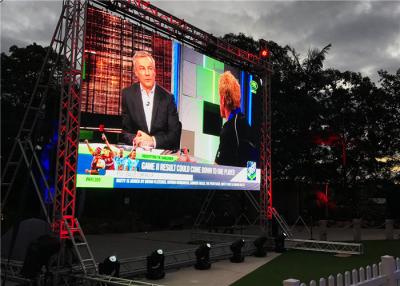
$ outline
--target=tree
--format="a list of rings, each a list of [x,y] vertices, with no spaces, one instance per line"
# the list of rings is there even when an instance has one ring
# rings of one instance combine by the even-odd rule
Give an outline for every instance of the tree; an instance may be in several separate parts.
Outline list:
[[[9,54],[1,53],[1,69],[2,103],[1,107],[2,115],[2,165],[6,162],[8,154],[20,125],[24,113],[31,97],[33,91],[46,55],[50,47],[43,47],[34,43],[24,48],[20,48],[14,45],[10,47]],[[46,104],[46,108],[41,117],[41,122],[48,122],[36,131],[35,135],[39,136],[50,137],[53,131],[49,120],[57,120],[59,96],[60,92],[59,80],[61,73],[62,62],[57,60],[57,55],[54,51],[50,51],[48,61],[43,70],[43,79],[50,79],[51,70],[55,67],[55,71],[52,76],[56,84],[49,87]],[[37,94],[38,98],[43,95]]]
[[[223,36],[222,39],[227,42],[233,45],[251,53],[257,54],[258,52],[258,44],[252,37],[248,36],[247,37],[244,33],[240,33],[237,35],[232,33],[228,33]]]
[[[30,98],[47,52],[50,47],[43,47],[34,43],[24,48],[19,48],[16,46],[11,46],[9,50],[10,54],[1,53],[1,73],[2,95],[2,103],[11,106],[26,106]],[[51,52],[48,63],[44,69],[44,78],[49,78],[49,74],[55,63],[57,56],[55,52]],[[56,75],[60,73],[61,66],[60,63],[56,70]]]
[[[271,53],[270,61],[273,67],[271,91],[272,95],[272,163],[274,186],[278,183],[292,187],[296,185],[309,185],[310,190],[315,189],[310,185],[322,185],[327,182],[340,201],[349,203],[360,199],[365,185],[381,180],[390,180],[390,164],[383,168],[374,158],[381,156],[395,156],[399,149],[400,99],[400,70],[393,75],[383,71],[379,71],[381,87],[377,87],[369,78],[355,72],[347,71],[343,72],[333,69],[324,69],[324,60],[332,45],[327,45],[321,49],[311,49],[303,60],[293,48],[288,46],[282,47],[270,40],[268,46]],[[236,36],[230,33],[225,39],[241,48],[257,53],[257,42],[243,34]]]
[[[386,123],[386,127],[384,131],[387,134],[391,134],[381,151],[381,155],[387,155],[391,156],[398,155],[400,148],[400,139],[398,135],[400,131],[400,67],[395,74],[390,74],[386,71],[380,70],[378,73],[380,77],[379,81],[381,85],[380,91],[382,92],[382,97],[386,98],[383,104],[388,114],[382,114]]]
[[[390,74],[386,71],[380,70],[378,73],[380,77],[379,81],[381,85],[380,92],[382,93],[381,96],[384,100],[383,105],[385,109],[385,113],[382,114],[382,120],[385,124],[383,126],[381,132],[384,136],[385,140],[382,140],[378,154],[380,157],[385,156],[391,158],[387,163],[379,167],[383,168],[385,174],[393,180],[399,181],[400,174],[392,172],[393,167],[400,165],[399,159],[400,155],[399,151],[400,149],[400,139],[398,135],[400,131],[400,67],[395,74]]]

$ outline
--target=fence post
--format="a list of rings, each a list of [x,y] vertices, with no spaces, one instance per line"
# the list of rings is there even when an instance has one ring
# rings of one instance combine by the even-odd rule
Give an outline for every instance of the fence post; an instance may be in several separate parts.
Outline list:
[[[300,286],[300,282],[299,280],[290,278],[291,279],[287,279],[283,281],[283,286]]]
[[[390,286],[396,286],[396,280],[394,274],[395,270],[396,272],[396,268],[395,259],[391,256],[386,255],[381,257],[382,273],[385,277],[386,276],[388,283],[385,285]]]
[[[385,229],[386,239],[389,240],[393,240],[394,236],[394,220],[390,219],[386,219],[385,222]]]
[[[354,241],[361,241],[361,219],[353,219],[353,235]]]

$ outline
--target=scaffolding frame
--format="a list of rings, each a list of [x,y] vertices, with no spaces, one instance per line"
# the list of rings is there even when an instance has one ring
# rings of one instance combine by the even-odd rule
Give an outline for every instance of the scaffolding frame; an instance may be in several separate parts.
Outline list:
[[[65,222],[70,229],[76,229],[75,221],[76,185],[76,173],[78,153],[81,103],[81,88],[83,61],[84,41],[85,37],[87,1],[71,0],[65,0],[63,3],[63,11],[65,11],[65,25],[64,34],[60,33],[60,38],[64,43],[63,55],[64,57],[62,78],[60,100],[60,106],[57,153],[55,193],[53,211],[53,231],[59,234],[62,239],[69,237]]]
[[[56,170],[55,191],[53,203],[52,225],[53,231],[59,234],[61,239],[69,238],[67,227],[71,229],[77,229],[75,214],[76,192],[76,173],[78,153],[82,90],[82,77],[84,61],[87,9],[89,3],[121,15],[151,29],[157,33],[161,33],[180,42],[191,46],[205,54],[259,75],[264,79],[263,112],[264,119],[261,140],[261,160],[262,172],[260,196],[260,222],[263,227],[267,223],[268,209],[272,204],[271,166],[270,81],[270,77],[272,70],[270,64],[257,56],[233,46],[218,38],[152,5],[146,1],[132,1],[64,0],[59,22],[51,40],[51,48],[47,54],[16,139],[27,140],[33,137],[39,116],[39,111],[43,107],[49,88],[57,83],[61,86],[60,91],[60,105]],[[2,185],[7,185],[7,190],[5,198],[2,202],[2,210],[16,177],[15,175],[23,162],[23,150],[19,150],[20,143],[16,140],[2,176]],[[43,69],[49,61],[50,50],[57,51],[57,63],[62,63],[62,76],[57,75],[55,69],[55,63],[48,79],[43,78],[44,74]],[[4,178],[8,171],[12,180],[5,182]],[[54,82],[53,76],[57,78],[61,82]]]
[[[51,221],[53,230],[61,239],[72,238],[79,229],[79,224],[75,216],[76,190],[76,173],[78,154],[82,92],[82,82],[83,78],[87,11],[89,3],[105,8],[107,12],[117,13],[153,31],[156,36],[161,34],[193,47],[206,55],[257,74],[264,79],[262,138],[261,139],[261,164],[262,172],[260,196],[260,224],[265,227],[268,217],[268,209],[272,203],[270,138],[271,132],[270,115],[270,77],[272,70],[270,64],[257,56],[233,46],[218,38],[195,27],[152,5],[146,1],[131,1],[63,0],[62,11],[50,44],[50,48],[45,58],[10,155],[2,175],[2,186],[7,188],[0,207],[2,211],[15,181],[17,174],[24,161],[28,168],[33,167],[26,161],[26,151],[32,153],[33,162],[41,175],[43,171],[35,156],[32,143],[35,136],[35,131],[38,127],[38,121],[44,109],[49,89],[53,86],[60,86],[60,102],[55,184],[55,192],[53,200]],[[43,68],[50,62],[50,56],[53,51],[58,54],[47,79]],[[102,277],[96,277],[95,281],[99,279],[105,284],[113,284],[117,281],[108,281]],[[61,74],[56,71],[56,67],[59,63],[63,64]],[[37,190],[42,207],[46,212],[40,192]],[[17,276],[14,269],[8,269],[13,276]],[[37,186],[36,178],[32,176],[33,184]],[[47,182],[45,181],[46,192],[50,191]],[[132,281],[125,281],[129,286]]]

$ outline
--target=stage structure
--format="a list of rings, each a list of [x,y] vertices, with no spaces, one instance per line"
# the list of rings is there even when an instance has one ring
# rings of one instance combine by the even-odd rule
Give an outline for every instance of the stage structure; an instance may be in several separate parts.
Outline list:
[[[49,77],[45,79],[43,70],[49,59],[47,55],[41,72],[34,89],[15,142],[2,175],[3,194],[2,203],[2,211],[21,167],[25,164],[29,170],[36,169],[44,177],[33,147],[35,143],[35,132],[40,114],[44,112],[45,104],[49,88],[55,85],[60,86],[60,107],[57,156],[55,190],[51,216],[42,199],[42,208],[52,225],[55,232],[59,234],[62,239],[81,232],[79,225],[75,217],[76,183],[76,174],[79,139],[80,117],[82,106],[88,108],[88,100],[82,103],[83,90],[90,91],[90,86],[84,86],[83,78],[86,74],[85,60],[90,59],[91,51],[85,47],[86,32],[94,22],[88,23],[89,14],[92,8],[101,9],[106,14],[115,14],[142,27],[142,35],[149,31],[156,35],[160,35],[160,39],[165,38],[174,39],[184,45],[191,46],[196,50],[221,61],[258,75],[263,81],[261,148],[261,179],[260,200],[258,204],[260,212],[260,223],[264,230],[268,219],[272,219],[271,130],[271,113],[270,90],[272,69],[268,61],[231,45],[220,39],[152,5],[146,1],[101,1],[89,0],[85,1],[71,0],[64,0],[61,15],[51,42],[50,47],[57,53],[58,57]],[[35,174],[30,172],[37,194],[41,193]],[[57,74],[54,67],[62,62],[62,74]],[[49,185],[45,184],[46,191],[50,193]],[[161,65],[156,68],[162,70]],[[132,44],[131,49],[136,49]],[[120,81],[126,80],[121,77]]]

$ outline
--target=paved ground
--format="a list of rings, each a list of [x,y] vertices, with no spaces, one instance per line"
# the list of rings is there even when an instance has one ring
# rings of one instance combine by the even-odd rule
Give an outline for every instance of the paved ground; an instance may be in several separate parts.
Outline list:
[[[220,286],[229,285],[278,256],[278,253],[269,253],[267,257],[262,258],[250,257],[246,257],[244,262],[236,264],[229,261],[220,261],[212,264],[212,268],[209,270],[200,271],[191,267],[181,269],[167,273],[165,278],[156,282],[168,286],[209,286]]]

